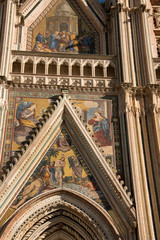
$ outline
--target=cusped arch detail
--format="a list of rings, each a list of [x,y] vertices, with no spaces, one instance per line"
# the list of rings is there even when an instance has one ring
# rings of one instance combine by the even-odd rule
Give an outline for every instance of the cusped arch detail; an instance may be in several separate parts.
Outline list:
[[[48,65],[53,63],[57,64],[58,62],[59,61],[55,58],[51,58],[47,63]]]
[[[115,70],[116,66],[115,63],[111,61],[108,61],[105,66],[105,67],[109,67],[110,66],[114,68]]]
[[[63,60],[62,58],[59,62],[60,66],[61,65],[65,64],[63,65],[69,65],[69,60],[65,58]]]
[[[71,62],[72,67],[74,65],[79,65],[80,67],[81,63],[81,60],[75,59]]]
[[[88,60],[84,61],[82,65],[83,67],[87,65],[91,67],[93,67],[93,61],[91,61],[87,59]]]
[[[94,67],[97,67],[99,64],[99,66],[104,67],[104,63],[101,61],[97,61],[94,65]]]
[[[45,64],[46,63],[46,59],[42,58],[38,58],[35,62],[36,62],[36,64],[42,63]]]
[[[22,63],[22,58],[20,56],[16,56],[12,58],[12,63],[16,62],[17,61]]]
[[[34,58],[30,56],[28,58],[27,56],[24,60],[24,63],[26,63],[30,61],[30,62],[34,62]]]

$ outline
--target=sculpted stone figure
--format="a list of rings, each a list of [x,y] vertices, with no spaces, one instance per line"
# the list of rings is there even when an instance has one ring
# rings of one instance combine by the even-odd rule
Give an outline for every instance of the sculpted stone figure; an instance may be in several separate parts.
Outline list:
[[[160,27],[160,7],[158,7],[154,9],[154,13],[153,13],[155,21],[155,27],[158,28]]]

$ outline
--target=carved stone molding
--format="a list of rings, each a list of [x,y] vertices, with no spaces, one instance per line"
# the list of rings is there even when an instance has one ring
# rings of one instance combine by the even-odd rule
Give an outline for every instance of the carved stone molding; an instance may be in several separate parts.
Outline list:
[[[140,4],[140,6],[136,7],[131,7],[131,8],[127,6],[127,8],[123,2],[117,2],[117,5],[116,6],[112,6],[111,8],[111,12],[116,12],[114,11],[119,12],[126,12],[130,13],[139,12],[147,12],[147,13],[151,10],[147,8],[146,9],[146,4]]]
[[[119,111],[120,115],[129,112],[127,113],[132,113],[135,117],[139,117],[144,116],[146,112],[158,112],[158,102],[160,90],[158,84],[150,84],[143,88],[141,87],[132,87],[131,84],[128,83],[124,83],[120,85],[119,90]]]
[[[11,86],[11,82],[6,80],[8,79],[4,76],[0,76],[0,84],[3,88],[7,89]]]
[[[20,210],[15,213],[11,220],[9,224],[6,224],[6,229],[1,233],[4,240],[15,238],[13,239],[39,239],[43,236],[47,237],[58,229],[62,229],[66,232],[78,239],[80,239],[75,236],[81,236],[85,239],[91,240],[92,239],[98,240],[113,239],[123,239],[122,235],[117,228],[114,222],[108,214],[95,206],[88,202],[84,200],[80,196],[72,192],[64,189],[56,191],[53,190],[34,199],[27,203],[23,207],[23,211]],[[16,221],[13,219],[17,219]]]

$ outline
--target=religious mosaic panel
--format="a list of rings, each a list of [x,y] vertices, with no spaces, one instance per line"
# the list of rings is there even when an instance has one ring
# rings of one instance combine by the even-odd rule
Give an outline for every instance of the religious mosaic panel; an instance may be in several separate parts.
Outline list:
[[[54,141],[26,184],[18,195],[16,199],[5,215],[3,219],[2,223],[6,221],[21,205],[32,198],[46,191],[63,187],[77,191],[95,201],[104,208],[115,218],[115,215],[91,173],[85,161],[79,152],[69,134],[63,127]],[[117,170],[119,174],[123,177],[123,165],[121,153],[118,113],[118,100],[116,96],[103,97],[96,95],[77,95],[72,94],[71,99],[81,112],[81,115],[85,124],[87,124],[92,134],[99,144],[99,147],[103,149],[103,154],[110,160]],[[48,106],[54,104],[58,96],[54,93],[33,91],[34,92],[9,91],[9,104],[8,115],[5,128],[6,128],[5,143],[4,145],[3,160],[0,167],[5,167],[10,158],[20,151],[21,143],[26,140],[29,133],[36,125]]]
[[[44,114],[45,110],[49,105],[49,101],[48,99],[44,99],[36,98],[38,99],[32,98],[27,98],[17,97],[16,100],[16,106],[14,121],[13,141],[12,146],[12,151],[16,151],[19,146],[20,145],[26,140],[26,136],[31,132],[32,128],[35,128],[41,116]]]
[[[117,98],[115,97],[110,97],[110,99],[105,99],[89,100],[83,101],[85,100],[75,100],[74,102],[81,111],[82,118],[84,121],[84,123],[88,125],[88,127],[92,133],[94,138],[98,141],[100,147],[103,151],[103,153],[117,170],[119,174],[123,175],[123,169],[121,153],[120,138],[119,128],[118,115],[118,111]]]
[[[88,26],[83,19],[76,10],[74,10],[67,0],[58,0],[56,4],[53,5],[52,9],[49,9],[48,13],[43,18],[42,16],[36,20],[34,24],[32,24],[28,31],[27,50],[42,52],[48,52],[53,53],[57,52],[64,53],[74,53],[95,54],[95,37],[96,35],[92,28],[90,28],[90,24]],[[46,8],[45,14],[47,10]]]
[[[111,206],[107,200],[95,179],[88,167],[87,164],[78,150],[69,134],[63,124],[58,135],[32,174],[4,216],[0,224],[0,226],[12,216],[16,210],[20,207],[25,203],[35,197],[48,191],[60,188],[67,188],[72,190],[78,192],[83,195],[94,201],[107,211],[110,215],[117,223],[121,228],[121,225],[116,216]]]
[[[0,163],[1,167],[5,167],[6,164],[9,160],[11,156],[14,156],[17,151],[20,151],[20,147],[22,142],[26,140],[26,138],[29,133],[36,125],[39,119],[44,113],[46,109],[49,105],[51,100],[49,98],[54,94],[35,92],[28,92],[10,91],[9,94],[9,103],[8,114],[7,119],[5,125],[5,142],[4,149],[2,155],[2,162]]]
[[[74,143],[65,129],[63,127],[58,136],[49,149],[24,187],[13,204],[12,208],[16,209],[25,202],[30,199],[48,190],[55,189],[61,187],[68,188],[79,192],[94,200],[106,209],[111,209],[103,194],[96,182],[94,178],[88,168],[84,160],[78,151]]]
[[[72,95],[72,100],[79,109],[85,124],[87,124],[90,131],[99,144],[99,146],[103,151],[103,155],[105,155],[110,161],[117,170],[123,179],[123,164],[121,154],[120,134],[119,130],[118,109],[118,102],[116,96],[108,96],[108,99],[99,97],[101,96]],[[10,157],[15,156],[18,151],[20,151],[21,144],[26,140],[28,135],[36,125],[41,117],[44,113],[48,106],[54,102],[54,97],[57,97],[53,93],[27,92],[16,92],[10,91],[9,96],[9,104],[8,117],[6,123],[6,129],[5,142],[3,154],[3,162],[1,162],[1,167],[5,167],[8,160],[9,162]]]

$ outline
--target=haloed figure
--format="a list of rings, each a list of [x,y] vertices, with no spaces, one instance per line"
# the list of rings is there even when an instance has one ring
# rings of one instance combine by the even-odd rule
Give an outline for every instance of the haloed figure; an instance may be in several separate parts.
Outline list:
[[[102,113],[98,111],[96,111],[95,110],[94,117],[87,122],[89,123],[87,124],[92,125],[94,135],[97,139],[101,145],[102,146],[111,146],[110,129],[110,124],[108,119],[103,116],[102,117]]]

